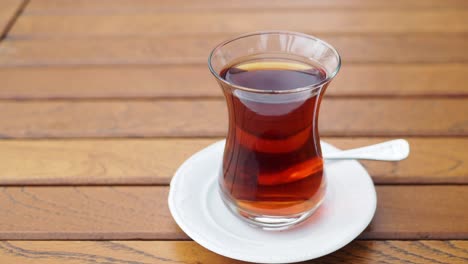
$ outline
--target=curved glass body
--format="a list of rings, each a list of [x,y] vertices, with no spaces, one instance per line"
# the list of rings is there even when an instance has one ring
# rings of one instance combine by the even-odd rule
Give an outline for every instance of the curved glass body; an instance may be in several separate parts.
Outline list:
[[[241,36],[221,44],[214,49],[209,58],[209,67],[222,89],[226,99],[229,116],[229,125],[219,182],[222,199],[230,210],[250,223],[265,229],[283,229],[288,228],[304,220],[316,210],[323,200],[326,190],[326,179],[321,151],[318,124],[320,102],[327,87],[340,68],[340,58],[336,50],[326,43],[314,37],[292,32],[260,32]]]

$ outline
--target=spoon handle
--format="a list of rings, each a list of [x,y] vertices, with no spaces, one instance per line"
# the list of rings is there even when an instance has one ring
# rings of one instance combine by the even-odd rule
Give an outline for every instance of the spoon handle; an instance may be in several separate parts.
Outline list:
[[[410,150],[409,145],[407,141],[403,139],[397,139],[393,140],[384,142],[364,147],[324,154],[324,159],[365,159],[369,160],[392,161],[397,161],[402,160],[408,157]]]

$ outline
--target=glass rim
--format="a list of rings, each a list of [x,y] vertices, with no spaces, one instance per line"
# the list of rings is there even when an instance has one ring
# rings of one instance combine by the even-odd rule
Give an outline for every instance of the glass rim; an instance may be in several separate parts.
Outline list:
[[[210,71],[215,78],[220,81],[228,85],[237,89],[246,91],[250,92],[266,94],[284,94],[300,92],[314,89],[322,86],[333,79],[339,71],[341,67],[341,57],[335,48],[330,44],[314,36],[298,32],[291,31],[275,30],[269,31],[260,31],[243,34],[238,36],[222,42],[215,46],[208,56],[208,67]],[[283,90],[264,90],[258,89],[237,85],[222,78],[217,71],[214,70],[211,62],[215,52],[224,46],[228,44],[237,40],[249,37],[260,35],[264,35],[267,34],[274,34],[293,35],[307,38],[318,42],[322,44],[328,48],[333,52],[337,59],[337,65],[332,73],[327,74],[327,78],[318,83],[301,87],[291,89]]]

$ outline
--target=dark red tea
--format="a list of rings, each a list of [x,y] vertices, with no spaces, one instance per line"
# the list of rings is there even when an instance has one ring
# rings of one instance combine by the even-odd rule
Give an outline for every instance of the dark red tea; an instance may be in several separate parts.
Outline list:
[[[223,79],[235,85],[258,90],[271,91],[270,93],[262,93],[240,89],[224,87],[224,92],[227,100],[230,118],[229,130],[223,161],[223,180],[221,180],[221,189],[243,210],[257,214],[269,215],[289,215],[301,213],[315,207],[324,195],[325,179],[323,172],[323,162],[319,143],[317,123],[320,98],[325,89],[314,88],[293,92],[283,91],[309,86],[323,82],[327,77],[326,71],[319,66],[294,60],[276,59],[259,59],[255,60],[245,60],[222,70],[220,74]]]

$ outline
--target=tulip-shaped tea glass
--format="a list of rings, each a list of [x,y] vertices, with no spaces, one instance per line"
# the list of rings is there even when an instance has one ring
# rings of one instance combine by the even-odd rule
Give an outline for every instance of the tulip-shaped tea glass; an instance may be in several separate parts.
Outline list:
[[[286,229],[303,221],[319,207],[324,198],[326,190],[326,180],[318,130],[318,118],[321,99],[328,85],[340,69],[340,56],[333,47],[320,39],[300,33],[280,31],[270,31],[247,34],[219,44],[209,55],[209,68],[221,87],[227,103],[229,118],[229,125],[219,179],[220,192],[223,200],[229,209],[249,223],[264,229]]]

